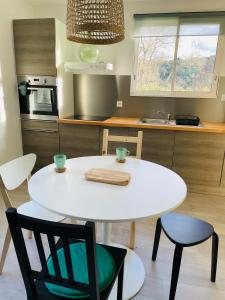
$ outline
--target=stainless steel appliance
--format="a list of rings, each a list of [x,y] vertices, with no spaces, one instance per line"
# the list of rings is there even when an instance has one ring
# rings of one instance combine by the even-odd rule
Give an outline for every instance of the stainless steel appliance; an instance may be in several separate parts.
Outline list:
[[[18,76],[17,81],[18,79],[18,91],[19,95],[20,111],[22,118],[39,119],[57,119],[58,117],[57,92],[56,77],[48,76]]]

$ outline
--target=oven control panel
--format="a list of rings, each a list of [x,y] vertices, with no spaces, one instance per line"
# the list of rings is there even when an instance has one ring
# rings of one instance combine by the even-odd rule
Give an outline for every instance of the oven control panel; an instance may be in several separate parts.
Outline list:
[[[18,76],[17,80],[19,84],[21,82],[26,82],[31,86],[50,86],[56,86],[56,77],[52,76],[31,76],[27,75],[29,76]]]

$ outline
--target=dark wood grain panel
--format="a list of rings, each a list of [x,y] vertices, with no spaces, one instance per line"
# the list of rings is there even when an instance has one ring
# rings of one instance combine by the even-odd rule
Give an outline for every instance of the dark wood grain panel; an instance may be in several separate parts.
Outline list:
[[[21,120],[21,125],[23,129],[34,129],[32,130],[40,129],[38,130],[58,131],[58,125],[57,121],[41,120],[42,121],[36,120],[25,119]]]
[[[220,184],[223,162],[225,146],[225,138],[222,134],[199,133],[194,133],[185,132],[181,133],[176,133],[175,142],[174,153],[173,168],[176,172],[182,176],[187,183],[198,185],[213,186],[219,186]]]
[[[57,72],[56,71],[55,43],[55,19],[49,18],[51,19],[35,19],[15,20],[13,21],[14,43],[15,50],[16,70],[17,75],[43,75],[56,76]]]
[[[59,153],[59,132],[55,132],[35,131],[22,129],[23,146],[23,150],[24,154],[33,153],[37,154],[37,162],[35,166],[34,171],[36,171],[41,168],[51,163],[53,163],[53,155]]]
[[[89,126],[77,125],[63,124],[59,124],[60,138],[60,151],[65,154],[70,158],[75,157],[98,155],[100,154],[100,149],[99,138],[100,130],[98,126]]]
[[[143,132],[142,156],[142,159],[156,163],[164,166],[170,168],[172,167],[173,150],[174,144],[174,132],[172,131],[154,130],[148,129],[144,129]],[[129,135],[132,136],[138,135],[137,134],[138,129],[129,128]],[[134,145],[132,147],[132,154],[133,156],[136,150],[136,149]]]

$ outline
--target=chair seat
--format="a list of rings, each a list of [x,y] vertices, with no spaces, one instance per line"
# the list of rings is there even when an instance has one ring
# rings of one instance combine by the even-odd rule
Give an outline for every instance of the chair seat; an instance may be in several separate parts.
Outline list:
[[[214,232],[213,226],[206,222],[196,218],[189,216],[173,213],[171,213],[161,217],[161,224],[164,231],[167,236],[172,242],[176,244],[180,244],[185,247],[196,245],[203,242],[212,236]]]
[[[28,201],[19,206],[17,210],[19,214],[20,214],[31,217],[40,219],[55,222],[59,222],[66,218],[58,214],[51,212],[48,210],[42,207],[33,201]]]
[[[96,251],[98,272],[99,288],[101,292],[108,287],[111,283],[115,275],[116,270],[116,266],[113,258],[109,252],[101,245],[96,245]],[[71,254],[72,266],[76,281],[88,284],[88,276],[87,261],[86,246],[84,242],[77,242],[79,243],[70,244],[70,250]],[[46,283],[46,286],[51,293],[56,295],[62,297],[73,299],[79,299],[86,298],[90,295],[88,293],[82,292],[75,289],[71,289],[67,288],[57,285]],[[68,279],[67,270],[64,252],[63,248],[60,248],[57,252],[58,259],[61,272],[63,278]],[[49,274],[55,276],[53,261],[51,255],[48,260],[48,266]]]
[[[100,300],[104,300],[108,299],[119,271],[121,264],[124,260],[127,252],[126,250],[122,248],[118,248],[110,246],[96,244],[97,247],[101,246],[100,247],[105,249],[112,258],[115,263],[115,267],[114,274],[113,278],[110,279],[110,282],[108,282],[108,286],[106,285],[105,284],[105,289],[101,289],[100,296]],[[62,295],[61,296],[51,293],[48,288],[47,288],[45,283],[39,280],[36,280],[35,282],[37,293],[36,297],[31,300],[68,300],[68,296],[66,297]],[[57,251],[62,248],[62,241],[63,240],[59,239],[56,245]],[[69,243],[72,244],[79,243],[76,239],[71,239]],[[82,300],[86,299],[91,300],[89,296],[85,297],[84,298],[84,294],[82,298],[82,296],[76,299],[82,299]],[[75,269],[76,271],[77,264],[75,265]],[[98,262],[99,258],[97,258]],[[74,298],[76,297],[72,297],[70,298]],[[99,266],[98,269],[99,271]]]

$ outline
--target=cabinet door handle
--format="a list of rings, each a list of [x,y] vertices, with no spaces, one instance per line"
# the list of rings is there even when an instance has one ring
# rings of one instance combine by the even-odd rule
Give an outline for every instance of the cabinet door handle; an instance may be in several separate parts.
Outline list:
[[[23,128],[22,130],[26,131],[41,132],[52,133],[56,133],[59,131],[55,130],[50,130],[40,129],[28,128]]]
[[[28,87],[27,90],[33,91],[37,91],[43,88],[47,89],[48,90],[53,91],[54,89],[53,88],[43,87],[38,88]]]

